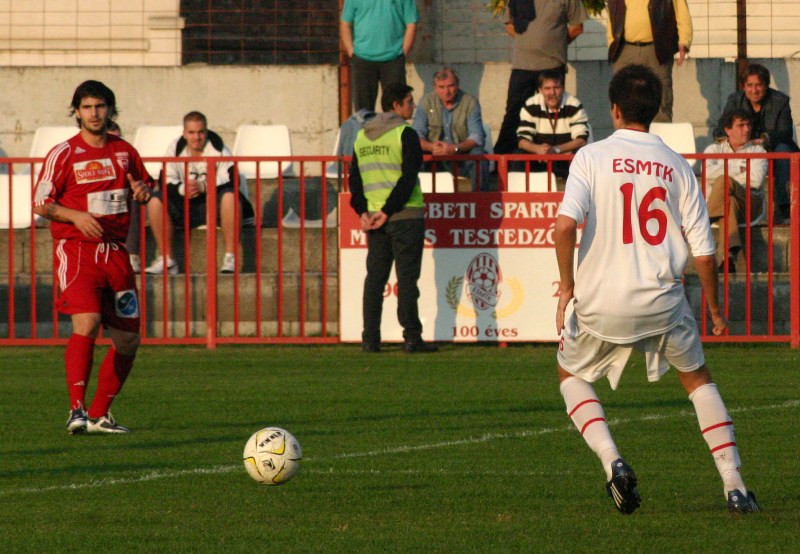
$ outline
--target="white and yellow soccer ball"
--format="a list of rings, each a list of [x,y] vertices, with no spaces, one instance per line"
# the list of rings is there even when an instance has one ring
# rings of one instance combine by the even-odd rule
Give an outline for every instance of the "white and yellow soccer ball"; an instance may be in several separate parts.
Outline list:
[[[280,485],[291,479],[299,471],[302,452],[300,444],[292,434],[282,428],[274,427],[268,427],[258,431],[249,438],[245,445],[243,455],[244,465],[249,475],[257,482],[268,485]]]

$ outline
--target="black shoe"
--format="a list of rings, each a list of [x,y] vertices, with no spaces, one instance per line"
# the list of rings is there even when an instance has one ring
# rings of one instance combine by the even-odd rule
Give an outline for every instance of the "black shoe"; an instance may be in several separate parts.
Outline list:
[[[420,338],[415,340],[405,342],[403,347],[405,352],[410,353],[434,353],[439,351],[438,347],[436,345],[426,342]]]
[[[728,259],[728,272],[732,274],[736,272],[736,268],[734,259],[731,255]],[[719,264],[718,273],[722,274],[725,270],[725,260]]]
[[[743,514],[759,512],[760,508],[757,503],[755,495],[750,491],[745,495],[738,490],[728,492],[728,508],[731,513],[736,513]]]
[[[622,513],[627,515],[632,513],[641,505],[641,498],[637,489],[637,478],[633,470],[623,459],[620,458],[611,463],[612,477],[606,486],[608,494],[614,501],[616,508]]]
[[[365,342],[362,345],[362,351],[366,353],[380,353],[381,349],[380,344],[377,344]]]
[[[86,412],[80,408],[70,410],[70,415],[66,424],[67,431],[71,434],[81,434],[87,431],[88,420]]]

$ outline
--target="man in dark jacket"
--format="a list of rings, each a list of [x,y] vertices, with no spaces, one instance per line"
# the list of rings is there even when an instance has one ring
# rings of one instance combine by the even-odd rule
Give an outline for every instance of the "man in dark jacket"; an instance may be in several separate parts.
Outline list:
[[[752,128],[751,135],[751,143],[761,145],[769,152],[796,152],[800,151],[793,137],[794,126],[791,114],[790,99],[787,95],[769,87],[770,81],[770,72],[762,64],[749,64],[740,75],[740,84],[742,89],[730,95],[723,110],[723,114],[736,109],[744,109],[750,116]],[[775,160],[774,167],[773,199],[776,206],[776,223],[788,223],[789,213],[789,195],[788,188],[790,173],[789,160]],[[714,133],[715,138],[724,139],[725,134],[720,122]]]

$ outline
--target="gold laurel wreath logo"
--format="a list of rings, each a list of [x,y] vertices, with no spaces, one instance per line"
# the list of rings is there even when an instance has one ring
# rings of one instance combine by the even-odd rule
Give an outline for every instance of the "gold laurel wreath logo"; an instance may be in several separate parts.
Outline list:
[[[477,319],[477,312],[473,306],[467,306],[461,303],[461,294],[464,278],[455,276],[448,283],[446,290],[446,299],[449,306],[460,316],[471,319]],[[493,319],[501,319],[509,316],[517,312],[524,302],[524,288],[520,282],[514,278],[507,278],[506,282],[510,288],[512,293],[512,300],[507,306],[495,310],[490,314]]]

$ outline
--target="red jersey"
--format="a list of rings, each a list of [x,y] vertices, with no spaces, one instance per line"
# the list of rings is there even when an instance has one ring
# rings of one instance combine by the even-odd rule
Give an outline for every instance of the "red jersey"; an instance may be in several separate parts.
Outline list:
[[[131,190],[126,174],[130,173],[135,180],[142,180],[152,188],[154,183],[145,168],[136,150],[126,141],[109,133],[105,146],[100,148],[89,146],[79,133],[70,139],[54,147],[47,155],[35,188],[33,206],[42,206],[55,201],[62,206],[81,211],[89,211],[103,227],[103,236],[97,239],[86,236],[71,223],[52,221],[50,226],[53,239],[76,239],[92,242],[124,242],[127,236],[130,223]]]

